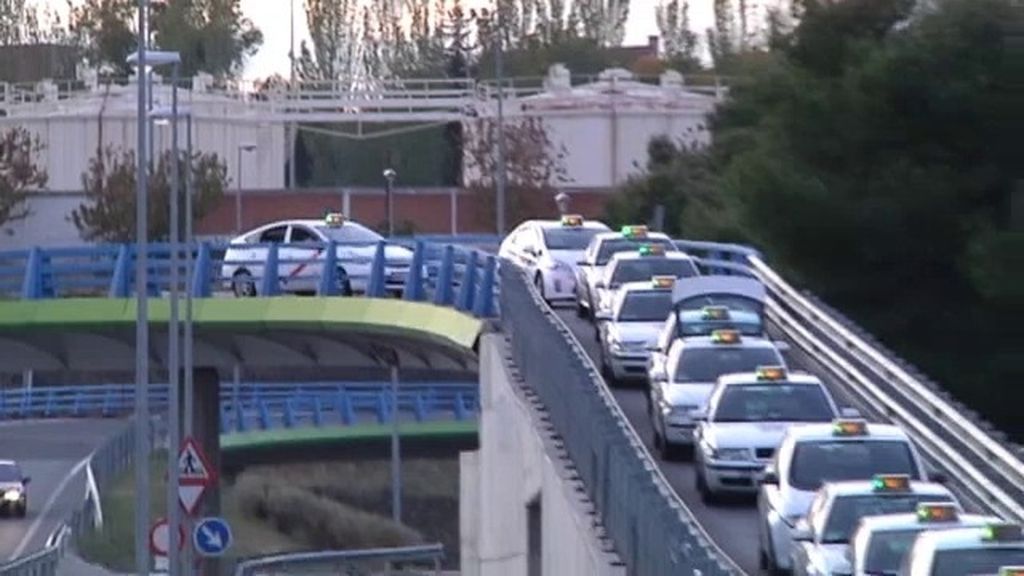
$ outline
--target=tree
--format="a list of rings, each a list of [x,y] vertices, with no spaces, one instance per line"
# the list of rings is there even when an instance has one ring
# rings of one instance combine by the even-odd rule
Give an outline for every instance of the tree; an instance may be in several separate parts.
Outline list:
[[[0,225],[25,218],[31,213],[26,203],[31,191],[45,186],[48,178],[46,170],[37,165],[37,156],[44,149],[39,140],[23,128],[17,127],[9,130],[0,137]]]
[[[697,53],[698,45],[698,38],[691,25],[688,0],[661,0],[656,9],[657,22],[663,43],[666,57],[680,68],[687,69],[695,69],[701,67]]]
[[[117,151],[109,147],[91,160],[88,170],[81,176],[86,199],[69,217],[84,241],[121,243],[133,241],[136,236],[136,159],[133,151]],[[194,195],[193,207],[195,219],[199,219],[210,211],[222,197],[228,185],[226,165],[214,154],[197,154],[193,156],[191,163]],[[173,163],[171,151],[166,151],[159,158],[155,170],[150,173],[148,211],[150,240],[166,240],[169,232],[168,206],[171,191],[170,178]],[[180,211],[183,225],[185,216],[183,196]],[[182,180],[179,192],[184,196],[185,186]],[[183,167],[187,161],[183,152],[181,159]]]
[[[0,45],[36,44],[41,43],[64,43],[68,41],[67,31],[64,27],[59,14],[49,6],[42,10],[37,6],[27,4],[26,0],[0,0]]]
[[[365,75],[362,61],[359,0],[306,0],[305,6],[310,34],[310,46],[303,41],[299,61],[300,76],[306,80],[332,80],[361,77]]]
[[[564,161],[565,149],[551,140],[542,118],[531,117],[506,121],[504,133],[506,141],[506,217],[509,222],[515,222],[539,215],[548,207],[556,185],[568,182]],[[482,216],[493,222],[496,207],[495,198],[498,171],[497,140],[500,133],[496,121],[489,119],[475,120],[466,130],[467,135],[464,150],[466,158],[465,173],[468,180],[464,186],[481,200]]]
[[[136,31],[133,19],[137,12],[136,2],[132,0],[87,0],[82,4],[71,9],[70,30],[75,39],[76,44],[82,49],[86,62],[116,76],[129,76],[133,69],[126,61],[127,56],[137,48]]]

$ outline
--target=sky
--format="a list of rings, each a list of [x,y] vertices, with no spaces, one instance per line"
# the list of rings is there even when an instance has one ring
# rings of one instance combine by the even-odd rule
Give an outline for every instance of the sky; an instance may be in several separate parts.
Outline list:
[[[289,23],[289,5],[294,1],[295,13],[295,36],[296,50],[301,40],[308,39],[308,29],[303,8],[304,0],[241,0],[242,10],[264,34],[264,43],[258,52],[248,61],[243,75],[247,78],[263,78],[276,73],[288,76],[289,62],[288,56],[290,36]],[[655,7],[659,0],[631,0],[629,19],[627,23],[625,45],[646,44],[648,36],[658,34],[655,16]],[[691,19],[696,30],[704,30],[712,24],[712,0],[691,0]],[[66,13],[66,0],[36,0],[36,4],[47,5],[62,13]],[[490,4],[487,0],[464,0],[467,7]],[[82,0],[71,0],[75,5]]]

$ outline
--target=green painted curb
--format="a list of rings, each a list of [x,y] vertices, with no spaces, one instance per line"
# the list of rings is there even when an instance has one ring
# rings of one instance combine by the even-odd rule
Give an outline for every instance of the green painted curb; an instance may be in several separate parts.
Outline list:
[[[292,445],[390,439],[392,428],[391,424],[372,424],[369,425],[313,427],[274,429],[225,434],[221,435],[221,449],[225,451],[264,448],[286,448]],[[400,436],[405,439],[439,440],[476,435],[478,431],[478,424],[474,421],[441,421],[439,422],[413,423],[401,424],[399,428]]]
[[[295,329],[325,331],[355,331],[422,339],[471,350],[485,322],[453,308],[437,306],[430,303],[378,298],[308,298],[291,296],[249,299],[207,298],[193,300],[193,317],[196,330],[268,331],[276,329]],[[0,332],[101,329],[106,330],[135,326],[135,299],[83,298],[60,298],[45,300],[20,300],[0,301]],[[153,298],[149,302],[150,324],[166,324],[170,318],[168,299]]]

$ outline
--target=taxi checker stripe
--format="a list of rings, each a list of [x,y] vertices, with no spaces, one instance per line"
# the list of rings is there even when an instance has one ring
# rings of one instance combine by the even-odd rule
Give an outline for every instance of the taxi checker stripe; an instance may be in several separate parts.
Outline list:
[[[288,276],[288,278],[293,278],[303,271],[308,265],[316,261],[319,256],[324,252],[324,248],[319,248],[311,258],[304,262],[298,265]]]

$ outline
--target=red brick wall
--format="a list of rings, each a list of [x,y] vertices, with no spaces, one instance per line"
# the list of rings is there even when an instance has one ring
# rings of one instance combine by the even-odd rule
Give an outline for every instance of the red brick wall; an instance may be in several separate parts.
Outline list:
[[[242,193],[242,229],[247,230],[272,221],[296,218],[318,218],[328,209],[342,212],[345,193],[341,190],[270,191],[255,190]],[[395,194],[395,226],[400,227],[407,221],[413,224],[417,233],[447,234],[451,232],[451,194],[447,190],[422,189],[414,191],[402,190]],[[386,221],[386,199],[381,190],[353,189],[349,191],[350,205],[348,217],[374,228]],[[494,224],[481,198],[469,193],[459,193],[457,200],[457,232],[462,233],[486,233],[494,230]],[[235,216],[235,194],[231,192],[226,194],[218,206],[197,224],[197,233],[204,235],[229,235],[234,232]],[[571,190],[571,211],[592,219],[602,217],[609,193],[603,190]],[[541,209],[533,217],[548,217],[557,213],[553,199],[533,204]],[[508,222],[509,228],[517,223]]]

